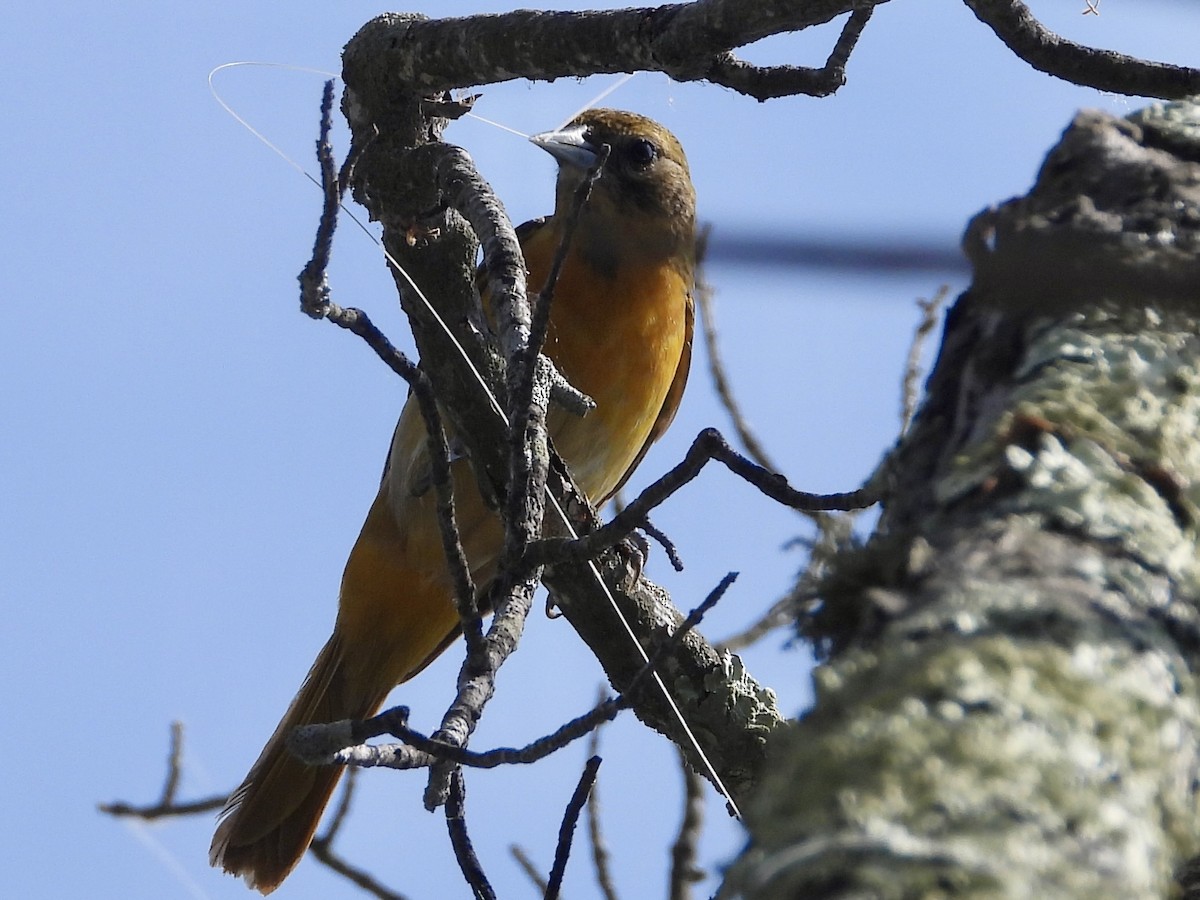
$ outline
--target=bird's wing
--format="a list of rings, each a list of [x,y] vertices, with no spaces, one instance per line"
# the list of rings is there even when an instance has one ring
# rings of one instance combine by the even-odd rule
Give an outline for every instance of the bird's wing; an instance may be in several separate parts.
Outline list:
[[[527,240],[547,223],[549,217],[539,217],[523,223],[514,229],[519,242],[524,245]],[[481,263],[476,270],[475,277],[476,287],[484,298],[484,306],[487,311],[488,304],[485,292],[486,280],[484,267]],[[417,479],[412,489],[415,496],[425,492],[429,485],[429,474]],[[381,483],[387,480],[391,466],[392,444],[390,444],[381,475]],[[408,402],[412,402],[412,391],[410,387],[406,398]]]
[[[620,490],[641,462],[651,446],[664,434],[672,422],[680,404],[689,375],[693,341],[695,312],[694,308],[693,287],[689,287],[685,302],[685,331],[683,347],[677,368],[658,415],[643,445],[615,487],[605,497],[592,499],[596,506],[600,507]],[[521,247],[529,247],[532,238],[550,224],[550,217],[540,217],[523,223],[515,228]],[[542,288],[539,284],[528,288],[531,293]],[[482,270],[478,277],[482,280]]]
[[[695,312],[693,288],[688,291],[685,303],[685,330],[683,346],[677,368],[658,415],[643,445],[618,483],[606,497],[596,500],[596,507],[600,506],[620,490],[641,462],[651,446],[664,434],[672,422],[680,405],[689,374],[692,351]]]

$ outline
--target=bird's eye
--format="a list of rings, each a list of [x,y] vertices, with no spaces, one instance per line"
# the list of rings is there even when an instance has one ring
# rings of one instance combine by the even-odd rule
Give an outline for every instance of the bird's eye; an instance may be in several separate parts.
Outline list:
[[[655,144],[649,140],[643,138],[632,141],[628,148],[627,154],[631,162],[635,165],[641,167],[647,166],[657,158],[659,151]]]

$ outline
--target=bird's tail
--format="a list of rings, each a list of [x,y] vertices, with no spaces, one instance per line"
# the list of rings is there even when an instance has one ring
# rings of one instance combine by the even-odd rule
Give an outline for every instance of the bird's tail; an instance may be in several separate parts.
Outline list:
[[[369,717],[382,703],[393,684],[374,690],[364,690],[360,679],[349,679],[339,637],[336,631],[319,654],[298,694],[244,781],[231,796],[223,812],[210,849],[210,863],[245,879],[248,885],[266,895],[275,889],[296,865],[309,846],[322,813],[341,774],[341,766],[310,766],[290,755],[285,743],[290,732],[298,726]]]

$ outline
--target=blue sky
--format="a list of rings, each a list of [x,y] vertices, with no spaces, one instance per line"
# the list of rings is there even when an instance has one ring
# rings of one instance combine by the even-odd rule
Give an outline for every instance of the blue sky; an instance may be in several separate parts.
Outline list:
[[[371,498],[404,389],[356,339],[298,313],[295,277],[309,253],[320,197],[304,179],[235,123],[209,96],[207,72],[226,61],[259,60],[336,70],[341,46],[379,7],[361,3],[25,5],[9,10],[0,46],[5,85],[5,294],[11,311],[1,332],[0,551],[0,681],[9,737],[0,748],[9,783],[2,837],[11,859],[4,892],[12,897],[248,897],[240,883],[207,869],[209,817],[138,827],[97,815],[97,801],[154,799],[161,785],[169,721],[182,718],[188,729],[184,798],[225,791],[241,779],[331,628],[340,569]],[[1141,103],[1074,87],[1029,70],[959,3],[918,1],[883,5],[864,35],[839,95],[758,103],[722,89],[640,74],[606,101],[663,120],[687,147],[704,217],[721,234],[755,230],[820,237],[900,236],[954,245],[969,215],[1027,189],[1045,152],[1080,106],[1130,112]],[[750,418],[795,485],[820,492],[856,487],[895,437],[901,368],[917,313],[913,302],[963,278],[938,272],[900,277],[727,265],[711,268],[726,363]],[[723,472],[710,470],[657,515],[688,565],[678,576],[656,556],[648,570],[688,609],[730,569],[743,575],[705,626],[713,638],[738,630],[780,596],[802,559],[783,546],[805,526]],[[659,897],[680,804],[672,749],[626,716],[605,733],[600,783],[617,886],[629,897]],[[468,774],[468,818],[484,865],[504,897],[535,896],[506,853],[517,842],[547,869],[559,820],[585,756],[574,747],[533,768]],[[341,849],[411,898],[462,896],[441,819],[420,810],[421,777],[369,772]],[[587,708],[602,676],[565,623],[535,615],[478,733],[476,747],[523,743]],[[1099,16],[1082,16],[1083,0],[1042,0],[1034,11],[1075,40],[1193,65],[1198,12],[1187,3],[1102,1]],[[218,76],[224,98],[309,169],[321,79],[294,71],[244,66]],[[477,122],[461,122],[447,136],[469,148],[517,221],[550,211],[553,161],[523,140]],[[487,87],[476,111],[526,133],[554,126],[612,82],[608,78]],[[330,274],[337,301],[363,307],[398,340],[404,325],[375,245],[344,226]],[[676,425],[647,458],[635,486],[673,464],[701,426],[728,424],[712,397],[702,354]],[[743,656],[793,714],[809,702],[808,656],[776,635]],[[448,703],[459,658],[453,651],[395,695],[427,729]],[[748,49],[754,61],[821,64],[835,33],[825,29]],[[305,862],[279,897],[356,896],[356,890]],[[713,803],[702,861],[711,868],[732,855],[742,839]],[[595,896],[584,852],[567,873],[570,898]],[[442,16],[506,8],[457,0],[423,7]]]

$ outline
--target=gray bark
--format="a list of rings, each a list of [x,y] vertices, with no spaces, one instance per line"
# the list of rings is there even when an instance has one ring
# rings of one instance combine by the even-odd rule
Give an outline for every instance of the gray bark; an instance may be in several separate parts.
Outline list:
[[[817,700],[810,714],[772,737],[767,768],[746,813],[752,841],[726,878],[725,897],[1155,897],[1178,891],[1178,874],[1200,843],[1196,788],[1200,703],[1194,672],[1200,650],[1198,525],[1200,508],[1200,106],[1153,106],[1123,121],[1098,113],[1080,114],[1048,157],[1030,194],[977,216],[966,237],[976,279],[948,316],[942,349],[916,423],[889,461],[891,491],[877,532],[861,552],[840,558],[807,631],[828,654],[815,674]]]

